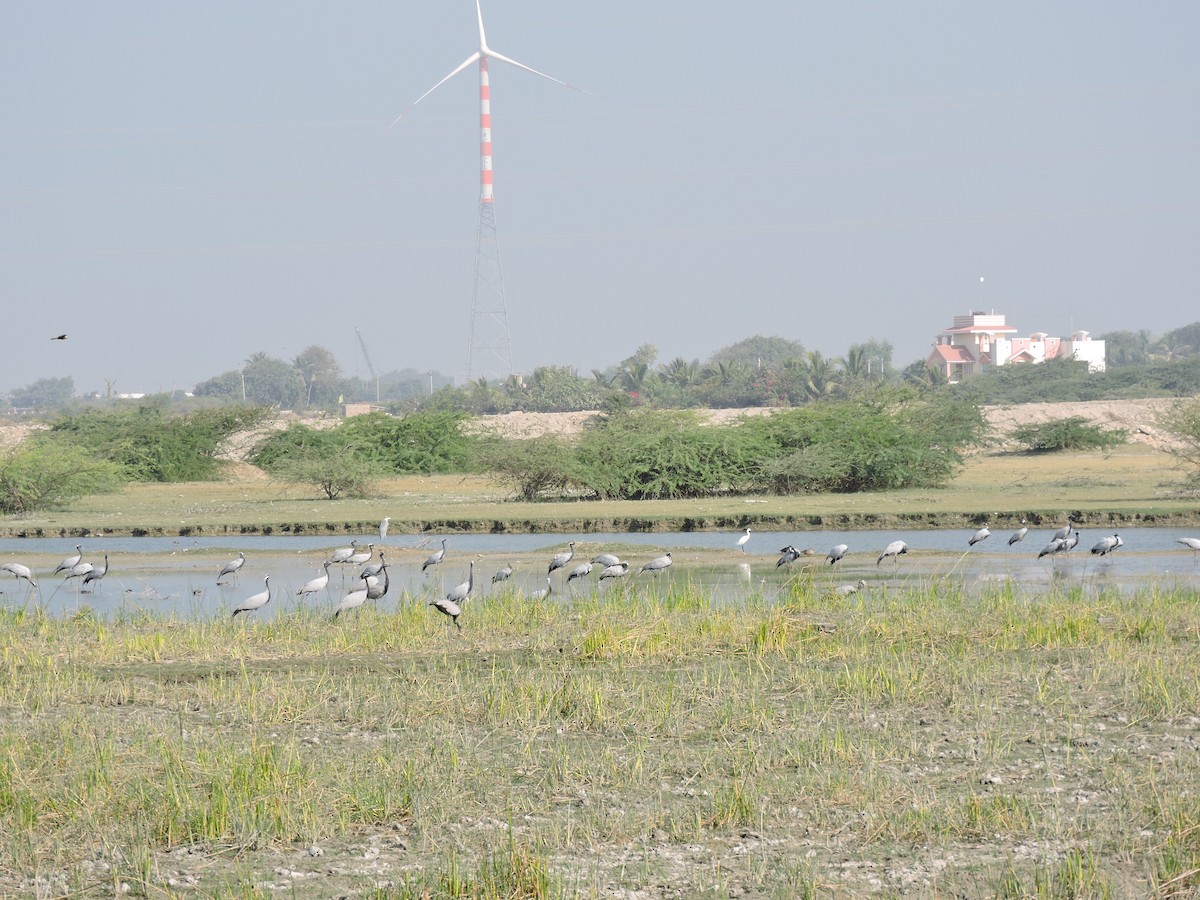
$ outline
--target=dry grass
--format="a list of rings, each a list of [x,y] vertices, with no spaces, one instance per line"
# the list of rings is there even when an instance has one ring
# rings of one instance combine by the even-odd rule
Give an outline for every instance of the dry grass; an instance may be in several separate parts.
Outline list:
[[[1200,889],[1200,606],[1194,593],[1147,589],[1132,597],[1024,596],[1011,584],[979,598],[949,590],[873,588],[867,597],[835,599],[798,579],[778,602],[751,594],[740,605],[716,605],[695,589],[632,585],[603,597],[583,594],[570,607],[507,594],[471,602],[460,634],[416,601],[385,614],[369,609],[336,627],[305,611],[269,623],[136,618],[101,621],[84,612],[67,622],[13,612],[0,617],[0,894],[194,895],[573,896],[859,896],[866,893],[1009,897],[1194,896]]]

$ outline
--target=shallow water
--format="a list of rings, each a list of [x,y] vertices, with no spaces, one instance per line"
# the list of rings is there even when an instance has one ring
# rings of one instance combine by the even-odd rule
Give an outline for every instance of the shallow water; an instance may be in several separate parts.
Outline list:
[[[820,588],[866,580],[869,592],[918,589],[936,581],[974,592],[1005,582],[1034,597],[1055,588],[1079,588],[1088,596],[1103,590],[1131,591],[1151,584],[1167,589],[1200,587],[1200,558],[1175,540],[1192,534],[1175,529],[1132,528],[1119,531],[1126,544],[1110,557],[1093,557],[1088,549],[1112,531],[1093,529],[1082,532],[1079,546],[1070,554],[1037,559],[1054,529],[1031,531],[1022,544],[1007,545],[1011,530],[998,531],[973,549],[966,544],[974,530],[753,532],[743,554],[735,545],[740,532],[697,532],[566,535],[448,535],[446,561],[423,574],[421,564],[440,543],[440,535],[389,535],[386,545],[392,589],[378,605],[386,610],[398,603],[426,603],[467,578],[469,560],[476,560],[475,598],[492,592],[491,575],[506,562],[515,569],[505,588],[526,593],[546,587],[546,563],[571,540],[579,541],[579,554],[552,578],[553,591],[564,599],[614,587],[596,583],[597,571],[568,585],[564,576],[575,565],[611,547],[636,569],[659,554],[672,550],[676,564],[666,573],[625,579],[640,590],[664,590],[667,584],[690,584],[708,591],[716,602],[736,602],[748,596],[776,597],[790,578],[806,572]],[[332,550],[349,542],[325,536],[257,536],[183,538],[139,537],[0,539],[0,562],[21,562],[35,569],[38,591],[0,572],[0,603],[9,608],[36,605],[53,615],[68,615],[85,606],[103,615],[143,610],[190,619],[227,615],[237,602],[263,589],[263,576],[271,575],[272,603],[252,616],[263,620],[305,606],[324,611],[361,584],[350,567],[333,567],[328,591],[299,600],[295,590],[319,573],[320,564]],[[100,585],[84,593],[78,581],[50,575],[59,560],[74,553],[75,544],[82,544],[85,560],[100,564],[107,552],[111,569]],[[218,587],[216,573],[241,550],[248,559],[238,578]],[[786,567],[776,567],[780,549],[788,544],[816,551]],[[897,538],[910,546],[908,555],[876,564],[883,547]],[[851,550],[836,566],[825,565],[824,554],[841,542]],[[364,549],[372,536],[363,535],[359,540]]]

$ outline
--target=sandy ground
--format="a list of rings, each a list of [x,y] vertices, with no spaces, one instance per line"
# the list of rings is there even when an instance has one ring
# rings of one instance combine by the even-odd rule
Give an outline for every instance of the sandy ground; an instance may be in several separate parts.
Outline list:
[[[1156,424],[1158,415],[1176,401],[1172,399],[1126,400],[1022,404],[1011,406],[985,407],[985,415],[995,431],[995,438],[1003,445],[1013,429],[1020,425],[1078,416],[1107,429],[1122,429],[1129,433],[1131,441],[1148,444],[1160,449],[1168,445],[1169,439]],[[510,438],[529,438],[548,434],[571,435],[579,433],[596,411],[566,413],[538,413],[518,412],[482,418],[479,426]],[[749,415],[768,415],[775,411],[769,408],[702,410],[698,413],[713,424],[727,423]]]

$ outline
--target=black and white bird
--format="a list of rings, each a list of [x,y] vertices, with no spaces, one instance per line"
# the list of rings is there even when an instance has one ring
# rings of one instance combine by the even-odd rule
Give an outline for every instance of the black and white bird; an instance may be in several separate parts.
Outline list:
[[[461,583],[446,593],[446,600],[461,606],[468,600],[474,586],[473,574],[474,566],[474,560],[469,561],[469,572],[467,581]]]
[[[1020,524],[1020,528],[1011,535],[1007,542],[1009,546],[1019,543],[1024,540],[1029,531],[1026,520],[1022,519]]]
[[[320,570],[322,573],[307,582],[297,590],[297,596],[304,596],[313,593],[317,593],[327,588],[330,579],[329,570],[331,562],[327,560],[322,565]]]
[[[847,544],[842,543],[834,546],[829,552],[826,557],[827,563],[831,565],[835,564],[842,559],[847,553],[849,548]]]
[[[104,578],[108,571],[109,567],[109,558],[106,553],[104,557],[104,562],[102,567],[94,567],[84,575],[83,582],[83,586],[86,590],[87,584],[96,583],[99,588],[99,582]]]
[[[1091,554],[1101,556],[1107,556],[1124,543],[1118,534],[1114,532],[1114,535],[1103,538],[1091,548]]]
[[[232,617],[235,617],[241,613],[257,611],[268,604],[272,598],[272,593],[269,582],[270,577],[268,574],[264,579],[265,590],[242,601],[233,608]]]
[[[973,536],[969,539],[968,544],[970,547],[987,539],[991,534],[987,523],[985,523],[982,528],[976,531]]]
[[[244,552],[239,552],[238,558],[230,561],[222,568],[216,580],[219,585],[225,577],[231,575],[236,576],[245,563],[246,559]]]
[[[382,549],[379,554],[379,562],[365,566],[359,573],[359,578],[366,578],[372,576],[378,576],[384,569],[387,565],[384,552]]]
[[[377,600],[385,596],[390,587],[390,578],[388,572],[389,566],[385,563],[380,571],[377,575],[367,575],[363,577],[367,590],[367,599],[372,600]]]
[[[512,566],[508,564],[505,564],[494,573],[491,579],[493,585],[511,578],[513,571]]]
[[[345,560],[345,563],[351,565],[362,565],[369,562],[373,558],[374,552],[374,544],[368,544],[366,551],[360,551],[356,550],[350,557]]]
[[[547,576],[546,583],[546,587],[530,594],[530,599],[535,600],[541,600],[548,599],[552,594],[552,582],[550,576]]]
[[[444,559],[447,547],[447,539],[441,539],[441,548],[430,555],[425,561],[422,566],[422,572],[426,571],[430,567],[440,564]]]
[[[589,561],[594,565],[599,565],[606,568],[614,565],[618,565],[621,561],[616,555],[609,553],[600,553]]]
[[[907,554],[909,547],[903,540],[896,540],[889,543],[885,548],[877,560],[877,566],[886,558],[891,557],[895,563],[900,555]]]
[[[737,539],[737,547],[743,552],[745,552],[745,546],[750,539],[751,535],[751,528],[747,527],[743,535]]]
[[[1070,536],[1074,526],[1074,522],[1073,517],[1068,516],[1067,520],[1067,524],[1054,531],[1053,538],[1065,540]]]
[[[590,574],[594,565],[589,562],[584,562],[574,567],[568,575],[567,579],[568,583],[578,578],[584,578]]]
[[[1066,538],[1064,540],[1058,551],[1064,553],[1069,552],[1075,548],[1079,543],[1080,535],[1079,531],[1074,531]]]
[[[575,542],[568,543],[568,550],[557,554],[553,557],[549,564],[547,572],[548,575],[554,571],[565,567],[570,562],[574,555]]]
[[[430,601],[429,605],[450,618],[454,625],[461,631],[461,625],[458,620],[459,617],[462,613],[462,608],[456,602],[443,598],[438,598]]]
[[[386,516],[385,515],[379,524],[379,538],[381,545],[385,539],[388,533],[390,522],[390,517]]]
[[[639,572],[649,572],[655,575],[669,568],[673,563],[671,551],[665,554],[655,558],[646,563],[640,568]]]
[[[788,545],[780,550],[781,555],[777,561],[776,568],[792,563],[802,555],[800,551],[792,545]]]
[[[1200,552],[1200,539],[1188,537],[1176,539],[1176,542],[1181,544],[1194,552],[1194,557],[1197,552]]]
[[[0,570],[6,571],[12,574],[19,580],[26,580],[32,587],[36,588],[37,584],[33,577],[32,569],[20,563],[8,563],[0,566]]]
[[[62,572],[68,572],[82,561],[82,555],[81,545],[76,545],[76,554],[69,556],[62,560],[54,570],[52,574],[56,575]]]
[[[92,563],[85,561],[81,561],[75,565],[68,571],[64,577],[64,581],[76,578],[83,578],[90,574],[95,568]]]

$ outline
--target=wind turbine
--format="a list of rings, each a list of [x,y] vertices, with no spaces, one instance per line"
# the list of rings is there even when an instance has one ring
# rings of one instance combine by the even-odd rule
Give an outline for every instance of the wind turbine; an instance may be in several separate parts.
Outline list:
[[[392,122],[392,128],[416,106],[445,83],[478,61],[480,84],[480,178],[481,188],[479,225],[476,244],[474,289],[466,374],[468,381],[474,376],[477,351],[491,351],[502,368],[501,374],[507,377],[513,374],[510,336],[508,327],[494,208],[489,59],[498,60],[573,90],[591,93],[503,55],[488,47],[481,10],[480,0],[476,0],[479,41],[479,48],[457,67],[423,94]],[[481,298],[481,289],[492,296]]]

